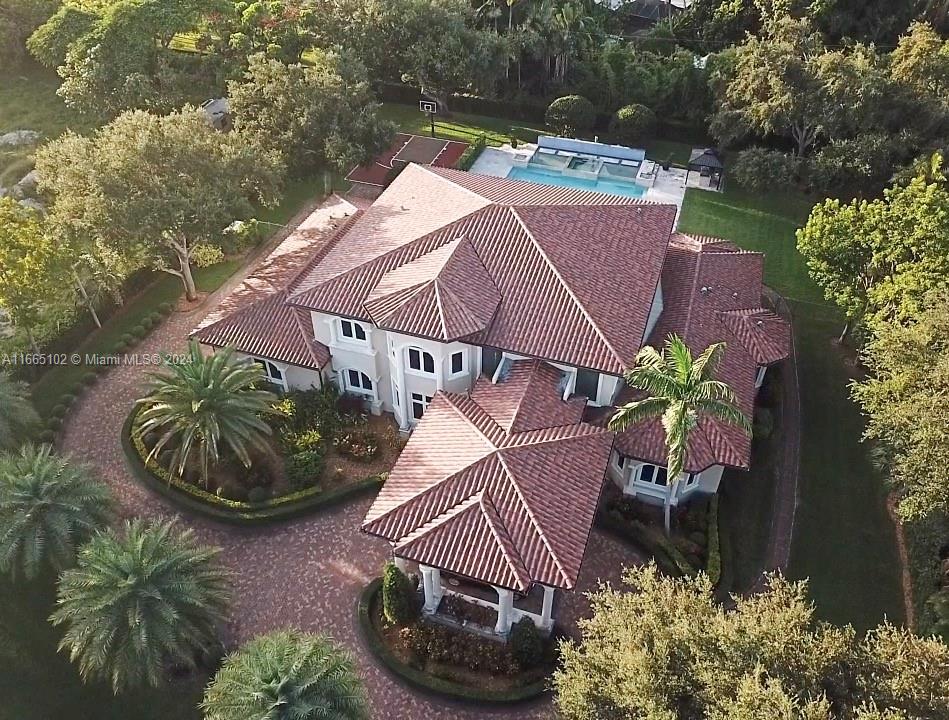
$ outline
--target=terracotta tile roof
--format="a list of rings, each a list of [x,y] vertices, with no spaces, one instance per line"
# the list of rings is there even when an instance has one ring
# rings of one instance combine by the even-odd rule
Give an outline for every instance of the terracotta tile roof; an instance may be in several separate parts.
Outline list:
[[[616,374],[628,367],[640,347],[675,216],[674,207],[633,203],[629,199],[561,188],[539,192],[534,184],[473,175],[459,171],[410,166],[296,288],[289,302],[314,310],[366,320],[383,320],[388,329],[439,339],[473,336],[480,343],[514,352]],[[428,189],[427,206],[405,186],[417,183]],[[566,207],[543,204],[566,199],[577,203]],[[432,211],[430,205],[445,205],[441,214]],[[578,238],[583,238],[583,253],[577,251]],[[420,212],[421,224],[412,222]],[[440,203],[429,201],[436,194]]]
[[[344,235],[360,214],[350,203],[337,198],[335,203],[331,200],[308,217],[263,260],[202,322],[191,336],[212,347],[232,347],[241,352],[299,366],[318,369],[324,366],[330,358],[328,347],[315,340],[309,313],[287,303],[287,297],[301,276],[318,263],[338,238]]]
[[[749,418],[754,413],[755,383],[758,365],[772,364],[788,356],[790,344],[790,328],[782,318],[760,307],[763,282],[763,256],[758,253],[740,251],[734,245],[712,238],[676,234],[672,238],[662,276],[664,310],[648,342],[659,348],[670,333],[679,334],[696,355],[714,342],[726,341],[726,352],[716,375],[735,390],[739,406]],[[702,417],[692,435],[686,461],[686,471],[697,472],[716,464],[745,468],[750,464],[751,441],[741,430],[708,417]],[[663,430],[659,420],[636,425],[617,435],[616,448],[625,455],[638,459],[666,465],[666,453]],[[635,395],[626,390],[618,402],[626,402]],[[610,413],[601,413],[601,421],[605,422]]]
[[[365,519],[363,530],[391,541],[397,555],[479,581],[526,592],[534,582],[569,589],[575,585],[594,516],[612,444],[612,433],[578,421],[583,409],[574,403],[562,403],[563,409],[552,408],[550,392],[525,392],[546,381],[556,389],[560,371],[535,361],[515,362],[508,379],[487,392],[488,379],[481,378],[470,396],[439,393],[427,409]],[[503,398],[505,388],[511,391],[510,399]],[[548,423],[538,422],[546,411]],[[507,430],[493,416],[511,427]],[[527,429],[518,431],[521,421]]]
[[[309,314],[286,303],[286,293],[280,293],[257,301],[192,334],[202,343],[217,348],[230,347],[247,354],[309,368],[318,369],[326,365],[330,358],[329,348],[315,340]]]

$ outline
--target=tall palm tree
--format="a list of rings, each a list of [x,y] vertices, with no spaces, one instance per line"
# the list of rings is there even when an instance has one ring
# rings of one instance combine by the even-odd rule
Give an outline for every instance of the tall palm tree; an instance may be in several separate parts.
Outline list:
[[[264,377],[260,366],[248,359],[238,360],[229,348],[204,357],[196,340],[189,345],[189,359],[186,363],[170,365],[167,371],[153,375],[151,392],[139,401],[143,409],[139,414],[137,432],[142,434],[157,431],[159,438],[149,455],[149,460],[167,447],[172,450],[170,470],[181,477],[188,466],[197,463],[203,482],[207,482],[209,468],[221,460],[223,448],[229,449],[246,468],[251,464],[250,452],[254,449],[266,452],[270,449],[266,439],[273,431],[261,417],[269,412],[277,398],[273,393],[257,389]]]
[[[27,444],[16,454],[0,455],[0,571],[33,580],[44,568],[59,572],[74,564],[77,547],[106,526],[111,518],[112,498],[109,488],[93,477],[86,466],[72,464],[69,459],[55,456],[51,446],[35,447]]]
[[[258,637],[227,658],[207,690],[202,705],[206,720],[316,720],[326,718],[337,720],[363,720],[369,717],[366,695],[352,660],[326,638],[296,631],[279,631]]]
[[[695,359],[683,339],[672,333],[667,339],[661,353],[654,348],[648,346],[641,349],[637,356],[635,367],[627,372],[626,381],[630,386],[647,394],[645,398],[629,402],[618,408],[609,423],[610,429],[619,432],[638,422],[660,418],[664,430],[667,449],[667,490],[664,504],[666,533],[670,532],[670,507],[677,490],[680,475],[684,469],[690,436],[702,414],[741,428],[747,434],[752,434],[750,421],[737,406],[733,390],[726,384],[712,378],[725,350],[725,343],[713,343]]]
[[[39,428],[40,420],[30,401],[27,387],[25,383],[15,381],[4,373],[0,373],[0,451],[15,449],[28,439],[33,432]]]
[[[81,678],[110,680],[115,693],[144,684],[158,686],[170,664],[194,666],[196,655],[215,647],[218,627],[227,613],[229,594],[226,573],[216,560],[219,550],[198,546],[191,530],[181,531],[168,522],[150,524],[137,520],[126,523],[121,534],[113,530],[98,534],[79,551],[77,568],[64,571],[59,580],[57,606],[50,621],[66,629],[59,647],[78,663]]]

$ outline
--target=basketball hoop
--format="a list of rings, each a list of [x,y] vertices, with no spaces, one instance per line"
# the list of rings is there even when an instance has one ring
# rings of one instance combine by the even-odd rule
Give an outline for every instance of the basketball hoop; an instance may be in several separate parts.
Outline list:
[[[436,101],[426,100],[420,100],[419,105],[420,111],[428,115],[430,122],[430,127],[431,137],[435,138],[435,129],[434,118],[438,111],[438,105]]]

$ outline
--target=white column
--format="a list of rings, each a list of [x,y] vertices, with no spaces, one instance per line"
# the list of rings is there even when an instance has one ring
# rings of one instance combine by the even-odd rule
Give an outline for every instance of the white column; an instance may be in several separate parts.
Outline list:
[[[419,567],[422,574],[423,582],[424,600],[425,598],[424,611],[432,614],[437,608],[438,602],[435,596],[434,583],[434,569],[428,566],[420,565]]]
[[[395,555],[393,559],[395,565],[401,572],[406,573],[407,571],[407,564],[404,558],[399,557]]]
[[[553,626],[552,617],[552,612],[555,589],[552,587],[544,586],[544,593],[542,609],[542,625],[544,629],[549,629]]]
[[[435,608],[436,610],[443,596],[444,592],[440,577],[440,570],[437,568],[431,568],[432,572],[433,591],[435,604]]]
[[[498,618],[495,631],[500,634],[506,634],[510,631],[512,623],[513,599],[513,592],[509,589],[494,587],[498,594],[499,601],[498,606]]]
[[[409,429],[409,416],[407,406],[407,395],[408,393],[406,385],[403,359],[404,345],[395,346],[394,361],[394,366],[392,370],[393,377],[396,379],[396,384],[398,388],[399,402],[398,414],[400,422],[400,429],[404,431]]]

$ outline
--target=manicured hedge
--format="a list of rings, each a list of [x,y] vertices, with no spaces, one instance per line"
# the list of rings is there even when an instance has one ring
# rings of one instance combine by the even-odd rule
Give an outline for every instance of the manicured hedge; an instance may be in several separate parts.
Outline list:
[[[257,503],[229,500],[173,478],[155,462],[146,467],[143,458],[142,449],[132,436],[132,428],[137,412],[134,408],[123,425],[121,441],[127,464],[135,477],[151,489],[186,510],[229,523],[249,525],[263,524],[294,518],[333,506],[360,494],[381,488],[385,476],[371,476],[347,486],[328,491],[315,487]]]
[[[722,572],[722,562],[720,546],[719,525],[719,497],[715,493],[709,502],[708,515],[708,535],[707,552],[706,571],[713,585],[717,586],[721,580]]]
[[[546,678],[517,689],[505,691],[495,691],[463,685],[446,679],[435,677],[402,662],[388,647],[376,632],[370,613],[376,597],[381,587],[382,578],[376,578],[361,593],[357,608],[358,627],[362,638],[372,654],[394,675],[416,689],[441,697],[486,705],[512,704],[536,699],[549,691],[548,682]]]
[[[486,135],[482,132],[478,137],[474,143],[469,145],[456,163],[456,168],[464,170],[469,170],[485,148],[487,143]]]

